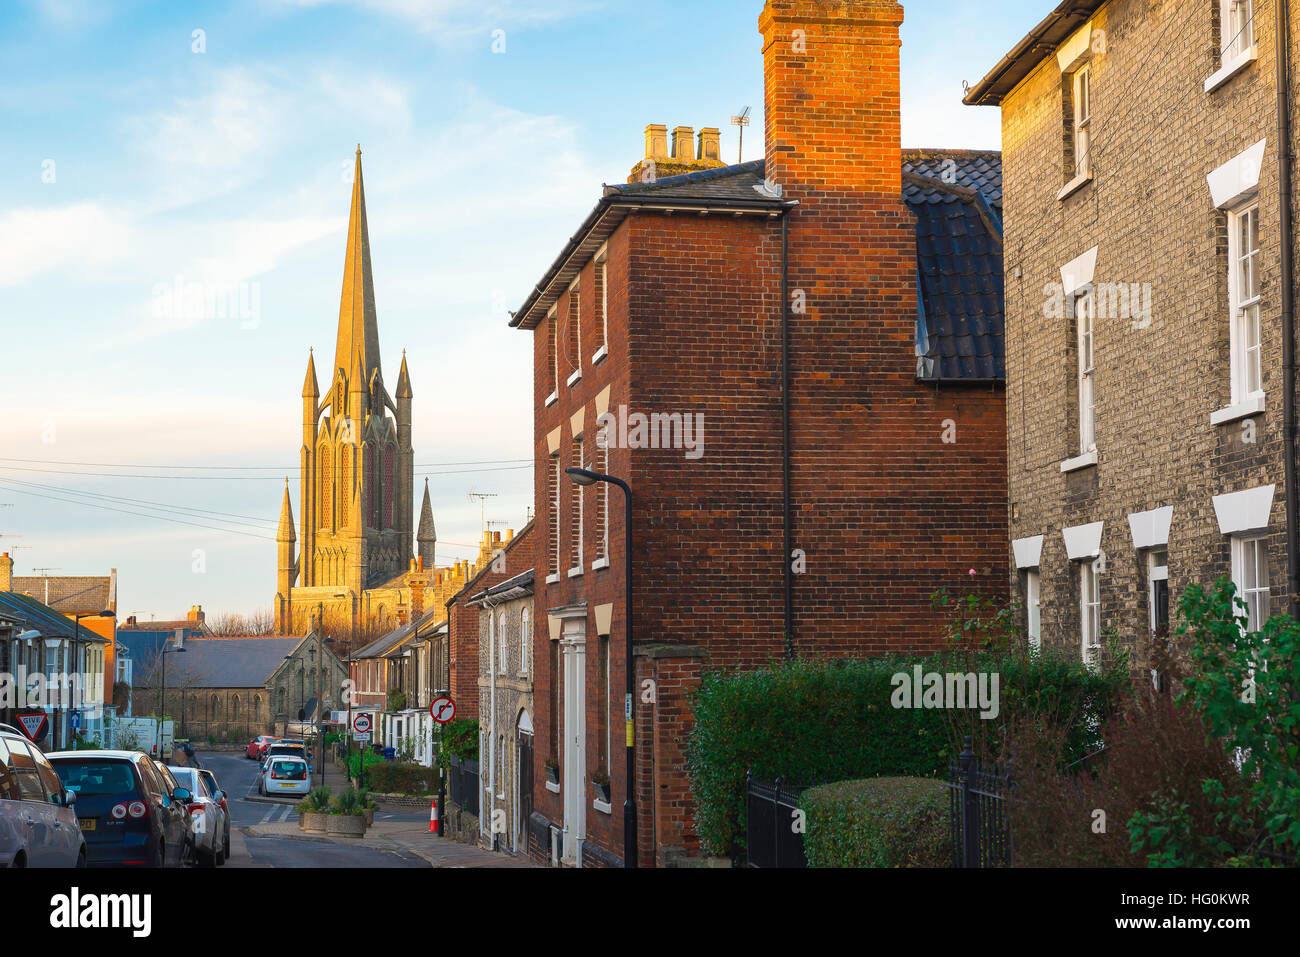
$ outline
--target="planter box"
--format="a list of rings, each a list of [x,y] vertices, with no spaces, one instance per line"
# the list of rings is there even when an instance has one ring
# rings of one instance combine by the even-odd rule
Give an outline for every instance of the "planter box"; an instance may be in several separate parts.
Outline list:
[[[327,828],[327,820],[332,816],[322,812],[303,811],[299,816],[299,829],[308,833],[325,833]]]
[[[365,819],[367,827],[372,826],[374,822],[375,810],[374,806],[366,809]]]
[[[363,837],[366,831],[367,825],[365,815],[350,815],[332,814],[326,816],[326,833],[331,836],[346,837]]]

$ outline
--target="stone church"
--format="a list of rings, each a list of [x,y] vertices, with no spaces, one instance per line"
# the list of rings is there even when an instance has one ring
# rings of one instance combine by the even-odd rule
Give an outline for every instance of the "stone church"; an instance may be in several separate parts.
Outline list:
[[[413,555],[413,506],[412,391],[404,353],[393,396],[382,375],[360,152],[357,148],[335,356],[322,396],[313,356],[309,356],[302,396],[303,408],[300,491],[301,532],[296,534],[287,481],[277,530],[278,566],[275,623],[279,634],[304,634],[320,619],[327,634],[351,642],[381,634],[423,612],[427,603],[448,598],[468,572],[460,566],[439,570],[434,567],[435,531],[427,484],[415,539],[419,550]]]

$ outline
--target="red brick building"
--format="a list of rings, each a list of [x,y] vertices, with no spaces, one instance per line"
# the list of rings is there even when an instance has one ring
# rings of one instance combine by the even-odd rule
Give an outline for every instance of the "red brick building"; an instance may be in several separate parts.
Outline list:
[[[574,485],[562,470],[579,465],[625,479],[633,489],[638,844],[640,864],[664,866],[699,852],[683,752],[691,725],[690,696],[702,668],[753,668],[791,656],[864,655],[934,648],[942,624],[929,599],[937,589],[978,583],[1005,592],[1006,486],[1001,328],[1000,163],[996,154],[932,151],[904,155],[900,147],[898,50],[902,8],[892,0],[768,0],[760,20],[765,67],[767,160],[610,187],[511,322],[534,336],[537,539],[534,668],[535,779],[529,841],[533,856],[573,865],[619,865],[623,858],[625,625],[623,500],[617,487]]]

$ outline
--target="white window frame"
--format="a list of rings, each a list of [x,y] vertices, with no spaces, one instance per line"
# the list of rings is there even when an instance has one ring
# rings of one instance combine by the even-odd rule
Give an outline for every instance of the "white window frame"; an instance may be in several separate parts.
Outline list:
[[[1077,385],[1079,428],[1079,451],[1081,455],[1096,451],[1096,371],[1095,360],[1096,316],[1096,297],[1094,291],[1090,285],[1078,293],[1075,299],[1075,310],[1077,341]]]
[[[1074,181],[1089,178],[1091,170],[1090,151],[1091,136],[1090,132],[1091,120],[1091,87],[1090,64],[1085,63],[1071,76],[1073,109],[1073,124],[1072,133],[1074,148]]]
[[[590,359],[593,366],[608,355],[608,252],[607,247],[602,247],[595,259],[594,267],[599,274],[601,290],[601,342],[599,347]]]
[[[1163,581],[1167,583],[1169,579],[1167,546],[1157,546],[1150,548],[1147,552],[1148,593],[1149,613],[1149,630],[1154,634],[1158,626],[1157,615],[1156,582]],[[1158,564],[1162,555],[1164,559],[1164,564]]]
[[[1269,579],[1269,567],[1267,541],[1266,537],[1242,535],[1232,537],[1232,579],[1237,591],[1237,596],[1246,603],[1248,609],[1246,631],[1260,631],[1270,616],[1272,603]],[[1261,596],[1266,603],[1261,609],[1260,602]]]
[[[549,574],[547,579],[548,583],[559,581],[559,571],[563,566],[562,538],[560,531],[562,527],[561,523],[563,519],[560,506],[561,500],[561,475],[560,458],[558,453],[551,456],[551,468],[554,479],[554,490],[551,503],[551,520],[554,528],[553,565],[555,571]]]
[[[1026,633],[1031,651],[1036,652],[1041,651],[1041,581],[1040,570],[1037,566],[1025,569],[1025,588],[1026,628]]]
[[[582,575],[584,571],[585,539],[585,486],[572,482],[573,487],[572,494],[576,494],[578,500],[577,507],[576,546],[577,563],[568,570],[568,577],[576,577]],[[574,437],[574,443],[577,447],[577,460],[575,464],[579,468],[586,468],[584,436],[580,434]]]
[[[1081,657],[1087,667],[1094,669],[1099,665],[1101,646],[1101,624],[1098,563],[1096,559],[1079,562],[1080,598],[1080,621]]]
[[[1231,392],[1233,405],[1264,397],[1262,381],[1262,348],[1261,289],[1259,274],[1260,250],[1258,246],[1259,220],[1259,203],[1254,201],[1228,212],[1228,281],[1230,326]],[[1241,237],[1244,225],[1253,221],[1256,248],[1243,250]],[[1254,346],[1250,345],[1253,331]]]
[[[520,613],[520,668],[519,672],[521,676],[526,676],[528,672],[529,653],[531,642],[529,628],[529,609],[525,606]]]
[[[1220,31],[1221,63],[1232,64],[1249,55],[1255,43],[1253,0],[1220,0]]]
[[[498,669],[500,674],[504,675],[508,673],[508,644],[506,624],[506,615],[503,609],[498,615],[497,631],[498,635]]]

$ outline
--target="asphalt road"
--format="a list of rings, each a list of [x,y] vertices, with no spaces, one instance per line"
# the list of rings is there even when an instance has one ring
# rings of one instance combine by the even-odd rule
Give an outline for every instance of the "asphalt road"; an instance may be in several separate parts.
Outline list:
[[[350,847],[321,842],[289,838],[247,837],[239,830],[253,825],[294,821],[297,799],[286,799],[273,803],[248,799],[257,797],[257,763],[238,753],[197,753],[201,765],[212,772],[227,795],[227,802],[232,815],[231,856],[228,867],[337,867],[381,868],[428,867],[428,863],[415,855],[361,847]]]

